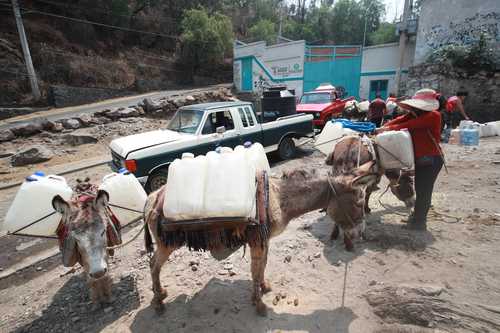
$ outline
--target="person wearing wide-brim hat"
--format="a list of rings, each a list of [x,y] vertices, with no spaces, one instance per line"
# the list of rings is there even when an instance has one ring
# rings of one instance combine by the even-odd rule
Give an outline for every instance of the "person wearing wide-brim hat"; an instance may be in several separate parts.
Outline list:
[[[391,121],[376,132],[381,132],[389,130],[398,130],[407,129],[411,135],[414,147],[415,161],[415,187],[416,197],[414,213],[411,214],[408,220],[407,228],[417,230],[426,230],[428,212],[431,205],[432,195],[434,184],[443,165],[443,161],[441,149],[439,145],[441,134],[441,115],[438,111],[439,105],[436,92],[431,89],[423,89],[418,91],[411,99],[404,100],[398,103],[400,107],[408,111],[408,114],[399,117]]]

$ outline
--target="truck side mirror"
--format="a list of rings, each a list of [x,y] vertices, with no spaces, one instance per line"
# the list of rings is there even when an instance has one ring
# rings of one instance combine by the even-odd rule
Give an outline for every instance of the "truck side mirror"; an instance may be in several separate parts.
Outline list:
[[[225,126],[221,126],[216,128],[216,132],[217,134],[221,134],[225,133],[226,129]]]

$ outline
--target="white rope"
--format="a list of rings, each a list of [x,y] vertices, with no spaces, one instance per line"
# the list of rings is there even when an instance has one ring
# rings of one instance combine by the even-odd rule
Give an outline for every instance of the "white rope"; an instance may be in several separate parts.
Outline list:
[[[132,242],[141,234],[145,227],[145,222],[143,225],[135,236],[133,236],[130,240],[126,242],[115,246],[109,247],[107,247],[107,250],[113,250],[121,248],[131,243]]]

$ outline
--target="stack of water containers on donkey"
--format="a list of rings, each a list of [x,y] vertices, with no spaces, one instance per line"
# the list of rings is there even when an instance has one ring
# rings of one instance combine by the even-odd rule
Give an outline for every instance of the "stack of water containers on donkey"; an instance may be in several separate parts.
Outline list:
[[[181,159],[177,159],[169,166],[169,175],[166,186],[166,193],[163,208],[164,215],[167,220],[172,221],[200,220],[214,218],[254,218],[256,214],[256,173],[260,171],[271,171],[263,146],[258,143],[246,143],[244,147],[239,145],[233,150],[227,147],[221,147],[204,155],[195,156],[190,153],[184,153]]]
[[[72,201],[73,191],[63,176],[51,175],[45,176],[44,172],[36,172],[24,181],[14,199],[8,211],[1,229],[11,234],[44,237],[55,237],[57,229],[61,221],[62,215],[55,210],[52,204],[53,199],[58,196],[68,202]],[[122,225],[126,224],[142,216],[147,195],[137,179],[126,170],[122,170],[118,173],[112,173],[105,176],[98,190],[104,190],[108,195],[109,208]]]

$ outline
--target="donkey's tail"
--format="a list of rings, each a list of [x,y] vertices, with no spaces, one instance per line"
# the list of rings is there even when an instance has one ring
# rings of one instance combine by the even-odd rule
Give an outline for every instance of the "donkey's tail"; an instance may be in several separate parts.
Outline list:
[[[149,253],[153,252],[154,250],[152,238],[151,234],[149,230],[149,226],[147,222],[143,222],[145,223],[144,232],[144,236],[146,252]]]

